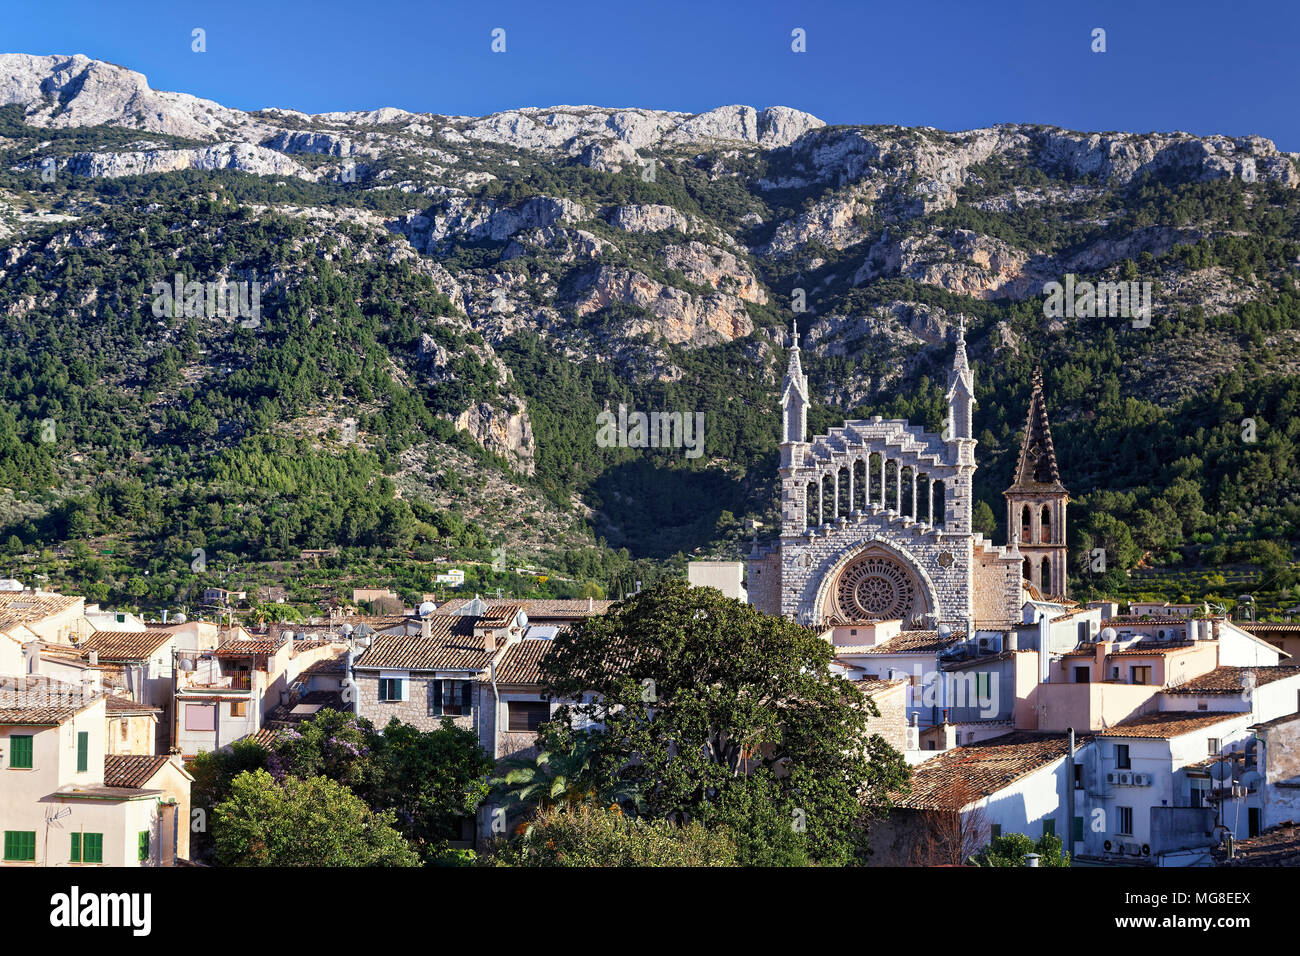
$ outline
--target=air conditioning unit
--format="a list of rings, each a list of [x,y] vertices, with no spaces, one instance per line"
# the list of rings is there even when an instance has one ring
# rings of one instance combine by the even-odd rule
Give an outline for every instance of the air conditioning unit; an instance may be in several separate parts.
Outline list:
[[[1134,785],[1139,786],[1150,786],[1152,783],[1152,776],[1148,774],[1139,773],[1134,775]]]
[[[1134,779],[1133,781],[1134,776],[1132,773],[1127,772],[1119,774],[1119,783],[1122,785],[1133,785]]]
[[[1141,844],[1134,842],[1128,842],[1124,844],[1126,853],[1135,856],[1140,856],[1142,852]]]
[[[1120,775],[1115,772],[1108,772],[1106,776],[1107,783],[1111,784],[1115,784],[1119,783],[1119,779]]]

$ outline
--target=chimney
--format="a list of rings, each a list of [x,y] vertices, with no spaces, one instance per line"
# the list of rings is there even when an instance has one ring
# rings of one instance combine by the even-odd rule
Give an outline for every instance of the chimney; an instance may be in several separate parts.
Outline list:
[[[484,642],[485,650],[489,658],[493,656],[497,648],[497,644],[495,632],[491,630],[485,630],[484,635]]]
[[[161,613],[161,620],[164,625],[167,625],[169,611],[167,609],[163,609]]]
[[[426,616],[421,621],[421,637],[428,640],[431,636],[431,620]]]
[[[98,653],[95,649],[88,652],[87,660],[90,667],[94,667],[98,666]]]
[[[594,612],[594,598],[590,595],[587,600],[587,611],[590,613]]]

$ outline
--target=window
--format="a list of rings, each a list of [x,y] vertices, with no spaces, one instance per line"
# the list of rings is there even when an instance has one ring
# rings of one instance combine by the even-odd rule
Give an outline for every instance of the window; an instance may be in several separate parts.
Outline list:
[[[185,729],[192,731],[210,731],[215,730],[215,722],[216,710],[215,706],[206,704],[187,704],[185,710]]]
[[[4,860],[9,861],[36,861],[36,831],[5,831],[4,840]]]
[[[1084,819],[1081,815],[1073,817],[1072,838],[1073,842],[1082,842],[1084,839]]]
[[[1208,738],[1207,742],[1208,746],[1208,754],[1215,755],[1219,752],[1221,742],[1219,738]]]
[[[1197,704],[1197,711],[1208,711],[1208,702],[1203,700],[1199,700]]]
[[[991,697],[991,674],[985,673],[976,673],[976,695],[979,700],[984,701],[990,701]]]
[[[140,831],[138,837],[138,862],[148,862],[150,858],[150,835],[149,831]]]
[[[1074,669],[1074,683],[1090,683],[1091,669],[1089,666],[1076,666]]]
[[[1083,766],[1076,762],[1073,768],[1074,776],[1074,785],[1075,789],[1084,789]]]
[[[535,732],[539,726],[549,718],[550,702],[542,701],[509,701],[508,706],[508,730],[514,732]]]
[[[379,683],[379,700],[383,702],[399,702],[406,699],[406,681],[401,678],[380,678]]]
[[[232,718],[239,717],[246,717],[248,705],[246,701],[230,702],[230,715]]]
[[[472,697],[473,685],[472,681],[456,680],[439,680],[433,682],[433,694],[432,711],[433,715],[454,716],[466,716],[472,714]]]
[[[1118,824],[1117,833],[1120,835],[1132,835],[1133,831],[1133,807],[1117,807],[1118,815]]]
[[[1044,818],[1042,822],[1042,835],[1044,836],[1055,835],[1055,818]]]
[[[1152,669],[1148,664],[1147,666],[1135,666],[1131,667],[1131,683],[1139,685],[1148,685],[1151,683]]]
[[[33,737],[29,735],[11,735],[9,739],[10,756],[9,767],[16,769],[33,769]]]
[[[1131,769],[1129,745],[1116,745],[1115,751],[1116,765],[1118,769]]]
[[[70,860],[74,863],[103,863],[103,833],[72,833],[71,838],[71,845]]]
[[[1002,834],[1002,826],[999,824],[992,824],[990,830],[990,835],[992,839],[998,839]]]
[[[120,734],[121,740],[124,741],[128,740],[129,731],[128,720],[124,718],[119,719]]]
[[[89,751],[89,732],[78,732],[77,737],[77,773],[84,773],[88,771]]]
[[[1120,675],[1120,670],[1118,666],[1114,666],[1116,667],[1112,667],[1112,681],[1119,681]]]
[[[1189,777],[1189,806],[1195,808],[1209,805],[1207,798],[1211,788],[1211,783],[1208,777],[1194,777]]]

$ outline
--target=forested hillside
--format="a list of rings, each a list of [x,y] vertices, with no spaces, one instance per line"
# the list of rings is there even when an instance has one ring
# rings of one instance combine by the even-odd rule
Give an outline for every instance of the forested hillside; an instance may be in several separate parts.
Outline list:
[[[977,383],[977,526],[998,541],[1033,368],[1042,367],[1062,478],[1069,491],[1074,591],[1223,601],[1251,592],[1266,612],[1297,604],[1293,548],[1300,536],[1300,475],[1294,407],[1300,392],[1300,163],[1261,138],[1079,133],[1028,125],[957,133],[892,127],[831,127],[795,110],[728,107],[695,116],[646,110],[531,109],[479,119],[384,110],[314,117],[282,109],[246,114],[182,96],[130,113],[106,89],[159,98],[139,74],[93,60],[3,55],[0,63],[14,78],[0,120],[0,569],[129,606],[197,605],[203,586],[285,585],[302,609],[362,585],[393,585],[407,598],[432,589],[435,571],[465,566],[475,589],[558,595],[617,593],[679,571],[685,555],[743,553],[753,519],[776,526],[777,401],[791,321],[797,322],[815,401],[811,430],[878,413],[941,429],[953,328],[963,315]],[[676,448],[601,447],[597,416],[618,408],[705,414],[703,455]],[[1045,311],[1048,285],[1066,279],[1150,283],[1151,319]],[[157,307],[161,287],[227,282],[257,289],[256,317]],[[1086,556],[1101,546],[1110,560],[1105,574],[1093,573]],[[331,547],[341,555],[304,564],[301,549]]]

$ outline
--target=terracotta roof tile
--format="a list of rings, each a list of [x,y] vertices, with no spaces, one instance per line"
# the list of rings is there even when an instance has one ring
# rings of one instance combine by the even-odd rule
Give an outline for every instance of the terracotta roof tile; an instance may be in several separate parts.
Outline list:
[[[62,723],[88,707],[101,697],[102,693],[40,675],[0,678],[0,725],[53,725]]]
[[[913,630],[900,632],[897,636],[882,643],[866,647],[854,646],[848,652],[854,654],[895,654],[906,653],[933,654],[946,650],[960,641],[960,637],[952,636],[946,638],[940,638],[936,630]],[[847,652],[845,646],[835,647],[837,653]]]
[[[163,766],[169,762],[169,757],[164,755],[109,754],[104,757],[104,783],[106,787],[142,789]]]
[[[956,810],[993,794],[1020,779],[1065,756],[1068,748],[1068,735],[1018,731],[966,746],[953,748],[915,767],[913,771],[910,793],[896,797],[895,804],[901,808],[921,810]],[[1080,738],[1076,740],[1076,750],[1089,738]]]
[[[162,714],[162,709],[143,704],[119,695],[109,694],[106,699],[106,709],[109,716],[117,715],[138,714],[142,715],[149,714]]]
[[[1151,739],[1168,739],[1199,730],[1230,720],[1242,717],[1243,713],[1231,712],[1208,713],[1193,711],[1159,711],[1133,717],[1099,732],[1099,736]]]
[[[217,657],[244,657],[254,655],[265,655],[274,654],[285,641],[281,638],[274,639],[243,639],[235,638],[223,642],[215,652]]]
[[[511,606],[522,609],[530,620],[560,619],[569,618],[575,619],[605,614],[616,602],[609,600],[593,600],[589,603],[587,599],[480,599],[489,609],[499,606]],[[448,614],[455,613],[471,601],[471,598],[452,598],[438,607],[438,614]]]
[[[553,641],[547,639],[527,638],[507,647],[497,668],[496,675],[498,683],[515,684],[539,684],[541,680],[539,669],[539,663],[554,646]]]
[[[96,631],[78,645],[83,657],[87,657],[90,651],[96,651],[100,660],[116,662],[125,661],[142,661],[148,659],[174,637],[172,633],[164,631],[146,631],[133,632],[109,631]]]
[[[1193,678],[1183,683],[1165,690],[1165,694],[1206,696],[1211,695],[1241,695],[1243,688],[1243,679],[1247,674],[1254,673],[1256,687],[1286,678],[1300,676],[1300,665],[1246,667],[1240,666],[1220,666],[1209,672]]]
[[[380,634],[373,637],[371,645],[353,665],[359,669],[438,670],[484,670],[488,667],[489,655],[483,639],[475,636],[474,628],[478,619],[466,616],[435,614],[426,619],[430,622],[430,636],[397,634]]]

